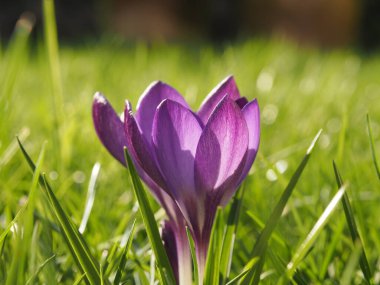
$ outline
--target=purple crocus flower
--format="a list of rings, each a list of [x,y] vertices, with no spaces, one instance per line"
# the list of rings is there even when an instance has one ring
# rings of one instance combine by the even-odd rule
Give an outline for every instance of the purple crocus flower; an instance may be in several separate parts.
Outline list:
[[[255,159],[259,144],[260,132],[259,108],[256,100],[249,102],[245,97],[241,97],[233,77],[229,76],[213,89],[204,101],[197,113],[192,111],[182,96],[173,88],[163,82],[153,82],[139,99],[135,115],[130,105],[126,103],[123,121],[115,112],[103,96],[98,93],[94,97],[93,116],[96,130],[102,142],[112,155],[125,165],[123,147],[126,146],[140,176],[166,211],[169,219],[165,223],[162,234],[165,245],[179,284],[191,284],[191,259],[186,237],[185,226],[189,227],[194,238],[199,269],[199,280],[201,285],[212,226],[218,206],[223,206],[228,202],[248,173]]]

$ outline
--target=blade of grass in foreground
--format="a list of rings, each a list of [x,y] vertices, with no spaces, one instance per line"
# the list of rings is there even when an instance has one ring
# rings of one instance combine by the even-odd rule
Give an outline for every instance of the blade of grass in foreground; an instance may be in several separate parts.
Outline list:
[[[260,230],[263,230],[265,226],[264,222],[263,222],[251,211],[247,211],[246,214],[249,218],[251,218],[256,227]],[[287,247],[286,243],[282,237],[275,232],[273,232],[271,238],[274,242],[283,248],[286,249]]]
[[[242,284],[244,285],[259,284],[261,272],[264,262],[260,259],[264,259],[267,246],[270,238],[281,217],[281,215],[289,199],[292,194],[303,171],[308,162],[315,145],[321,134],[323,130],[320,130],[314,138],[306,152],[304,157],[289,182],[281,196],[269,219],[260,235],[256,242],[252,252],[252,258],[259,257],[259,261],[256,266],[252,267],[242,281]]]
[[[342,201],[345,215],[346,219],[352,239],[354,243],[360,243],[361,253],[359,263],[364,276],[366,280],[369,284],[373,284],[371,276],[372,276],[369,265],[368,260],[364,248],[362,240],[359,234],[352,208],[347,193],[345,193]],[[334,161],[333,162],[333,166],[336,179],[338,187],[342,187],[343,181],[338,169]]]
[[[99,271],[99,266],[86,245],[83,238],[72,224],[67,215],[58,201],[53,192],[44,175],[39,175],[39,182],[41,186],[46,192],[49,201],[60,226],[62,234],[80,269],[85,273],[89,283],[92,284],[100,284],[101,278]],[[32,160],[19,140],[17,139],[21,150],[34,174],[36,168]]]
[[[258,259],[258,257],[257,257],[255,258],[254,258],[250,261],[248,263],[244,270],[235,277],[226,283],[226,285],[231,285],[236,283],[240,281],[240,279],[244,277],[253,266],[257,263]]]
[[[22,214],[23,214],[27,207],[27,204],[25,204],[17,213],[13,219],[7,226],[5,230],[4,230],[0,236],[0,244],[3,244],[5,241],[5,239],[12,228],[17,222],[20,218]]]
[[[227,221],[224,232],[220,262],[221,283],[225,284],[229,276],[233,252],[233,249],[239,220],[241,205],[243,200],[244,190],[245,188],[243,183],[237,192],[234,196],[228,216]]]
[[[58,201],[52,189],[48,183],[44,174],[41,177],[44,183],[42,187],[46,190],[46,193],[51,206],[53,212],[58,221],[62,234],[77,264],[81,270],[85,273],[89,283],[92,284],[100,284],[101,280],[99,269],[97,262],[89,250],[82,237],[75,226],[71,222],[67,215]]]
[[[21,257],[18,261],[20,265],[19,268],[19,275],[25,274],[25,268],[24,270],[25,262],[27,257],[27,253],[30,252],[30,256],[32,252],[27,250],[29,248],[35,249],[36,246],[32,244],[32,237],[35,223],[34,222],[34,217],[35,207],[38,195],[37,189],[38,185],[38,179],[40,174],[44,159],[46,143],[46,141],[43,145],[36,163],[36,168],[33,175],[32,184],[29,195],[28,200],[28,204],[27,208],[26,213],[23,220],[24,225],[23,242],[23,246],[24,252]]]
[[[73,285],[79,285],[86,275],[84,272],[74,283]]]
[[[92,171],[88,188],[87,196],[85,206],[85,208],[79,230],[80,233],[83,234],[86,228],[87,223],[91,213],[95,198],[95,186],[100,170],[100,163],[97,162],[93,167]]]
[[[155,255],[159,272],[164,283],[170,285],[175,284],[175,280],[172,268],[162,242],[155,218],[144,189],[140,179],[138,175],[131,159],[126,148],[124,150],[125,154],[125,158],[127,163],[131,181],[132,183],[134,192],[139,204],[139,207],[151,246]]]
[[[252,258],[259,257],[258,265],[252,267],[243,279],[241,284],[246,285],[256,284],[260,281],[260,277],[263,264],[264,263],[259,261],[264,258],[267,246],[270,238],[275,228],[281,217],[281,215],[304,169],[307,164],[315,145],[321,134],[322,130],[320,130],[314,138],[307,151],[305,155],[284,191],[280,199],[266,224],[264,229],[259,236],[256,242],[252,252]]]
[[[188,227],[186,227],[186,233],[188,238],[191,255],[193,263],[194,277],[195,282],[194,283],[195,285],[199,285],[199,279],[198,266],[195,249],[195,243],[193,239],[192,235]]]
[[[123,250],[118,267],[115,278],[113,283],[116,285],[120,283],[120,282],[125,265],[127,261],[127,255],[130,249],[132,242],[135,228],[136,220],[134,220],[131,230],[130,230],[127,242]]]
[[[220,258],[221,256],[223,238],[224,226],[222,211],[220,206],[217,211],[214,223],[212,229],[211,233],[210,242],[208,249],[205,267],[204,280],[203,284],[219,284],[219,278]]]
[[[338,243],[342,241],[343,232],[345,227],[346,222],[344,218],[342,217],[340,218],[339,218],[330,238],[328,243],[324,249],[324,255],[323,260],[320,264],[319,273],[318,271],[318,276],[320,280],[324,280],[328,271],[329,266],[335,257],[335,254]]]
[[[43,262],[38,268],[36,272],[30,277],[26,283],[26,285],[30,284],[34,284],[35,280],[39,274],[47,264],[56,258],[56,255],[54,254]]]
[[[23,216],[20,223],[13,224],[17,230],[15,231],[16,241],[14,252],[12,259],[11,265],[7,276],[6,285],[21,284],[25,283],[25,269],[27,257],[30,253],[27,249],[33,247],[30,243],[34,224],[34,216],[33,216],[35,204],[36,196],[36,189],[38,182],[38,178],[40,174],[41,168],[43,162],[45,150],[45,143],[42,148],[33,174],[33,178],[31,187],[28,199],[26,208],[26,212]]]
[[[292,279],[295,272],[300,263],[306,255],[310,249],[328,221],[334,211],[337,207],[345,192],[345,186],[342,186],[335,195],[326,208],[314,226],[300,246],[295,253],[292,259],[287,266],[287,278]]]
[[[374,141],[372,133],[372,129],[371,125],[370,118],[369,114],[367,114],[367,124],[369,136],[369,138],[371,149],[372,156],[376,172],[379,179],[380,179],[380,170],[379,165],[377,159],[375,148]]]

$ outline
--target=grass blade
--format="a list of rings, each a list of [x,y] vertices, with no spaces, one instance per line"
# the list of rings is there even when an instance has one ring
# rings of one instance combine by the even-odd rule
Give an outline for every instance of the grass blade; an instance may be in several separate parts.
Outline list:
[[[222,245],[222,249],[220,261],[221,283],[224,284],[229,277],[234,245],[239,219],[241,206],[243,199],[245,186],[244,188],[244,182],[234,197],[231,206],[227,219],[227,223],[225,227]]]
[[[38,186],[38,178],[40,174],[45,154],[46,141],[42,147],[36,164],[36,168],[33,175],[32,183],[27,203],[27,209],[23,221],[23,228],[24,228],[22,249],[23,247],[23,253],[17,262],[19,263],[19,275],[22,276],[25,272],[25,267],[24,269],[26,259],[28,254],[28,248],[35,248],[31,242],[31,239],[33,235],[34,223],[34,217],[35,207],[37,196],[36,190]]]
[[[73,254],[74,258],[77,262],[82,271],[86,273],[86,277],[87,277],[90,284],[100,284],[101,276],[100,278],[99,266],[89,250],[82,237],[80,234],[72,224],[53,192],[51,187],[48,183],[44,175],[39,175],[39,180],[40,184],[45,191],[54,213],[59,223],[61,230],[63,236],[69,248]],[[31,168],[34,173],[36,168],[36,167],[28,154],[19,140],[18,140],[20,148],[24,156]]]
[[[99,284],[101,280],[100,275],[99,268],[100,268],[95,259],[90,252],[84,242],[83,238],[77,230],[72,224],[67,215],[58,201],[46,179],[45,175],[42,175],[42,179],[44,180],[44,186],[55,215],[58,221],[61,228],[63,234],[66,238],[68,244],[72,249],[83,270],[86,274],[86,276],[91,284]]]
[[[255,226],[261,230],[262,230],[265,228],[265,224],[251,211],[247,211],[246,214],[249,218],[251,218],[255,225]],[[271,239],[279,245],[284,248],[288,247],[287,246],[286,243],[282,237],[280,236],[275,232],[273,232],[271,236]]]
[[[33,28],[35,21],[35,19],[33,15],[29,13],[24,13],[17,22],[15,28],[10,45],[5,56],[6,67],[3,69],[7,71],[2,74],[1,81],[1,87],[0,106],[2,107],[1,112],[5,110],[2,108],[8,106],[3,102],[10,98],[16,81],[17,75],[20,70],[22,66],[29,36]]]
[[[133,223],[128,237],[127,242],[122,253],[121,257],[116,274],[115,278],[113,283],[116,285],[119,284],[122,276],[122,272],[124,269],[125,265],[127,261],[127,255],[130,249],[132,242],[134,234],[136,222],[136,220],[135,219]]]
[[[156,266],[157,268],[155,261],[154,255],[151,255],[150,262],[150,285],[154,285],[155,283],[155,278]],[[159,273],[158,277],[161,283],[163,283],[162,278],[161,280],[161,276]]]
[[[113,261],[115,260],[114,257],[115,256],[120,245],[120,243],[119,242],[115,242],[109,250],[108,248],[108,253],[102,265],[102,269],[104,276],[108,276],[112,273],[113,265],[114,265]]]
[[[324,280],[328,271],[328,268],[332,261],[335,256],[334,254],[336,251],[338,243],[342,240],[342,237],[345,226],[345,220],[342,216],[342,218],[340,218],[338,223],[335,227],[335,230],[328,244],[325,248],[325,253],[323,259],[320,266],[319,273],[318,275],[320,280]]]
[[[307,164],[315,145],[321,134],[322,130],[320,130],[314,138],[307,151],[304,157],[296,170],[287,186],[284,191],[280,199],[267,222],[265,227],[259,236],[257,241],[253,249],[252,254],[252,258],[259,257],[264,259],[265,252],[270,238],[274,230],[289,199],[304,169]],[[255,266],[251,268],[242,281],[242,285],[249,285],[253,283],[255,278],[258,283],[261,272],[260,267],[261,266]],[[260,261],[257,263],[260,265]]]
[[[189,246],[193,263],[195,285],[199,285],[199,279],[198,266],[195,249],[195,244],[191,233],[188,227],[186,227],[186,233],[188,238],[189,244]]]
[[[54,143],[56,146],[56,163],[57,167],[61,156],[62,149],[61,134],[62,121],[65,116],[63,109],[64,104],[63,97],[63,91],[61,79],[61,70],[60,66],[58,45],[57,30],[55,15],[54,0],[43,0],[44,31],[46,50],[47,48],[47,53],[50,72],[50,82],[52,90],[53,102],[53,135]]]
[[[30,277],[26,283],[26,285],[32,283],[32,285],[34,281],[38,275],[43,269],[47,264],[55,259],[56,255],[55,254],[53,255],[47,259],[39,266],[37,270],[33,275],[33,276]]]
[[[33,176],[33,178],[27,203],[25,205],[18,213],[6,230],[0,237],[0,243],[4,239],[11,228],[14,227],[20,230],[15,231],[16,241],[14,252],[6,282],[6,284],[20,284],[25,283],[25,272],[26,260],[28,255],[28,251],[27,249],[31,247],[30,243],[32,235],[34,223],[34,217],[33,215],[35,206],[36,194],[35,190],[37,186],[41,168],[43,162],[46,144],[44,144],[41,150]],[[24,212],[24,208],[26,213],[18,224],[17,221],[20,215],[19,214]]]
[[[219,284],[219,279],[220,257],[222,249],[223,236],[224,224],[221,207],[219,207],[217,211],[214,223],[212,228],[209,247],[208,249],[205,267],[204,284]]]
[[[361,237],[360,237],[356,222],[350,202],[346,192],[342,201],[345,215],[348,226],[352,239],[354,243],[360,243],[361,253],[359,263],[364,276],[366,280],[369,284],[373,284],[370,268]],[[336,179],[339,188],[343,186],[343,180],[337,167],[337,166],[333,160],[333,166]]]
[[[74,283],[73,285],[79,285],[81,282],[86,276],[86,275],[84,272]]]
[[[306,255],[323,229],[326,224],[333,213],[337,207],[345,192],[345,186],[342,186],[335,195],[326,208],[310,232],[295,253],[292,259],[287,266],[287,275],[290,280],[293,276],[299,264]]]
[[[87,223],[91,213],[95,198],[95,187],[96,181],[100,171],[100,163],[96,163],[93,167],[89,184],[88,189],[87,197],[86,199],[85,208],[79,229],[79,231],[82,235],[85,230]]]
[[[2,154],[1,153],[0,160],[0,169],[10,161],[14,156],[18,149],[18,146],[17,141],[13,140],[12,141]],[[25,127],[21,129],[19,135],[19,139],[22,141],[26,139],[29,135],[30,134],[30,130],[27,128]]]
[[[352,252],[350,257],[344,270],[341,278],[339,284],[353,284],[352,280],[355,275],[355,269],[360,259],[362,248],[361,249],[361,244],[357,242],[355,245],[353,252]]]
[[[380,180],[380,168],[377,159],[376,153],[373,136],[372,133],[372,129],[371,125],[370,118],[369,114],[367,114],[367,124],[369,136],[370,145],[371,149],[372,156],[375,168],[378,177]]]
[[[147,196],[140,179],[138,175],[131,159],[126,149],[125,150],[125,158],[127,163],[131,181],[133,185],[134,192],[139,204],[139,207],[143,220],[150,243],[156,258],[157,264],[161,277],[165,283],[170,285],[175,283],[174,274],[167,255],[163,245],[154,215],[149,203]]]
[[[17,213],[13,219],[7,226],[5,230],[4,230],[0,236],[0,244],[4,244],[5,240],[5,239],[12,228],[14,226],[21,216],[26,209],[27,208],[27,204],[25,204]]]
[[[240,279],[244,277],[248,272],[257,262],[259,258],[257,257],[255,258],[254,258],[250,261],[248,263],[244,270],[235,277],[226,283],[226,285],[231,285],[240,281]]]
[[[55,112],[57,117],[60,117],[63,113],[62,109],[57,109],[63,107],[63,91],[62,87],[60,70],[59,49],[57,33],[57,29],[55,15],[54,0],[43,0],[44,29],[45,38],[45,42],[48,54],[48,61],[50,68],[51,83],[53,90],[53,95]]]
[[[47,210],[51,212],[51,207],[47,198],[46,194],[42,202],[43,202],[42,214],[43,216],[36,214],[36,218],[38,218],[41,222],[41,231],[39,236],[40,244],[40,248],[39,253],[45,260],[55,254],[54,241],[53,232],[60,232],[60,228],[54,224],[46,218],[44,218],[48,216]],[[40,273],[43,280],[46,280],[46,284],[53,285],[58,285],[58,281],[56,277],[56,265],[53,263],[49,263],[45,265],[45,269]],[[69,249],[71,252],[74,259],[77,265],[78,263],[75,256],[69,246]],[[81,274],[83,270],[79,267]],[[86,284],[89,284],[87,280],[86,279]],[[66,240],[64,236],[65,242]]]

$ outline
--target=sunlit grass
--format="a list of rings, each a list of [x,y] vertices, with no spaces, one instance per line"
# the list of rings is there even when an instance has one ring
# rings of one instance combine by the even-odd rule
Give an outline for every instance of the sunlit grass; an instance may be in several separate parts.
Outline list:
[[[141,284],[149,284],[152,271],[157,281],[159,274],[151,262],[151,248],[126,170],[108,154],[96,137],[91,118],[91,101],[95,91],[102,91],[117,110],[122,111],[125,99],[129,99],[135,107],[139,96],[152,80],[161,79],[177,88],[195,110],[209,90],[229,74],[233,74],[242,94],[250,99],[257,97],[261,108],[262,124],[261,144],[258,156],[245,185],[237,226],[227,223],[225,237],[229,249],[231,240],[235,240],[230,271],[228,251],[219,248],[224,239],[218,237],[216,247],[222,263],[215,267],[222,273],[219,277],[210,269],[211,279],[226,282],[241,273],[241,281],[256,276],[261,277],[263,284],[289,283],[289,276],[296,284],[331,284],[341,281],[361,284],[371,277],[374,283],[379,283],[380,229],[379,211],[380,195],[376,159],[380,146],[380,56],[368,56],[352,51],[323,51],[301,48],[285,42],[256,40],[215,49],[206,44],[189,47],[183,44],[129,44],[110,38],[79,45],[64,45],[60,47],[58,76],[55,70],[58,55],[49,55],[45,43],[26,44],[27,30],[21,30],[9,45],[2,44],[0,51],[0,127],[0,283],[71,284],[89,279],[94,285],[102,278],[111,282],[140,280]],[[323,130],[305,169],[273,222],[273,211],[319,128]],[[336,204],[321,227],[315,228],[339,189],[331,163],[334,159],[347,187],[342,203]],[[15,140],[17,134],[34,161],[46,140],[47,144],[41,155],[33,178]],[[271,229],[257,258],[252,252],[260,233],[269,225]],[[53,191],[47,196],[45,190],[36,187],[36,176],[44,171]],[[85,215],[88,188],[96,189],[93,208]],[[161,221],[165,215],[149,197],[157,221]],[[101,165],[99,175],[90,182],[93,167],[98,161]],[[74,251],[83,251],[88,259],[76,261]],[[84,216],[88,217],[81,235],[77,232]],[[224,211],[224,220],[235,212],[228,206]],[[366,271],[363,259],[364,253],[370,269]],[[58,208],[62,207],[61,218],[56,218]],[[286,266],[293,263],[290,274]],[[52,105],[59,101],[58,111]],[[348,217],[345,208],[348,204],[350,208]],[[356,239],[352,234],[353,219]],[[64,126],[57,130],[57,121]],[[372,118],[367,124],[367,113]],[[310,236],[312,228],[317,235]],[[21,265],[14,260],[24,260]]]

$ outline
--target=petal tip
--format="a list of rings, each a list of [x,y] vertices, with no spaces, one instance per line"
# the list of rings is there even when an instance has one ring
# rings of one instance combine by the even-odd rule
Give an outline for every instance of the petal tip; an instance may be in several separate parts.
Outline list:
[[[162,88],[162,86],[165,86],[166,84],[159,80],[157,80],[152,82],[148,85],[148,86],[144,91],[140,97],[137,104],[137,110],[139,109],[144,100],[148,100],[145,98],[150,96],[149,95],[153,92],[158,89],[158,90]]]
[[[102,93],[98,91],[98,92],[95,93],[93,97],[94,102],[97,103],[103,104],[107,104],[107,100],[106,99]]]
[[[167,98],[163,100],[157,105],[156,111],[163,107],[165,107],[169,104],[171,103],[175,103],[175,102]]]
[[[149,86],[150,87],[158,86],[162,84],[163,82],[160,80],[156,80],[152,82],[151,83]]]
[[[160,88],[162,86],[168,85],[167,84],[160,80],[156,80],[152,82],[151,82],[144,92],[143,95],[150,91],[152,89],[156,88]]]
[[[256,108],[259,108],[259,104],[257,98],[255,98],[249,103],[253,104]]]
[[[257,112],[260,113],[260,107],[258,101],[257,97],[256,99],[255,97],[252,101],[252,103],[255,107]]]
[[[234,76],[235,75],[230,74],[227,76],[226,77],[222,82],[233,81],[235,81]]]
[[[234,76],[231,74],[227,76],[217,85],[220,87],[224,85],[229,85],[234,86],[237,90],[237,86]]]
[[[125,110],[130,113],[132,112],[132,105],[129,100],[125,100]]]
[[[156,80],[151,83],[149,87],[151,88],[149,89],[153,89],[156,88],[166,90],[165,88],[171,89],[175,89],[170,85],[168,84],[163,81],[159,80]]]

